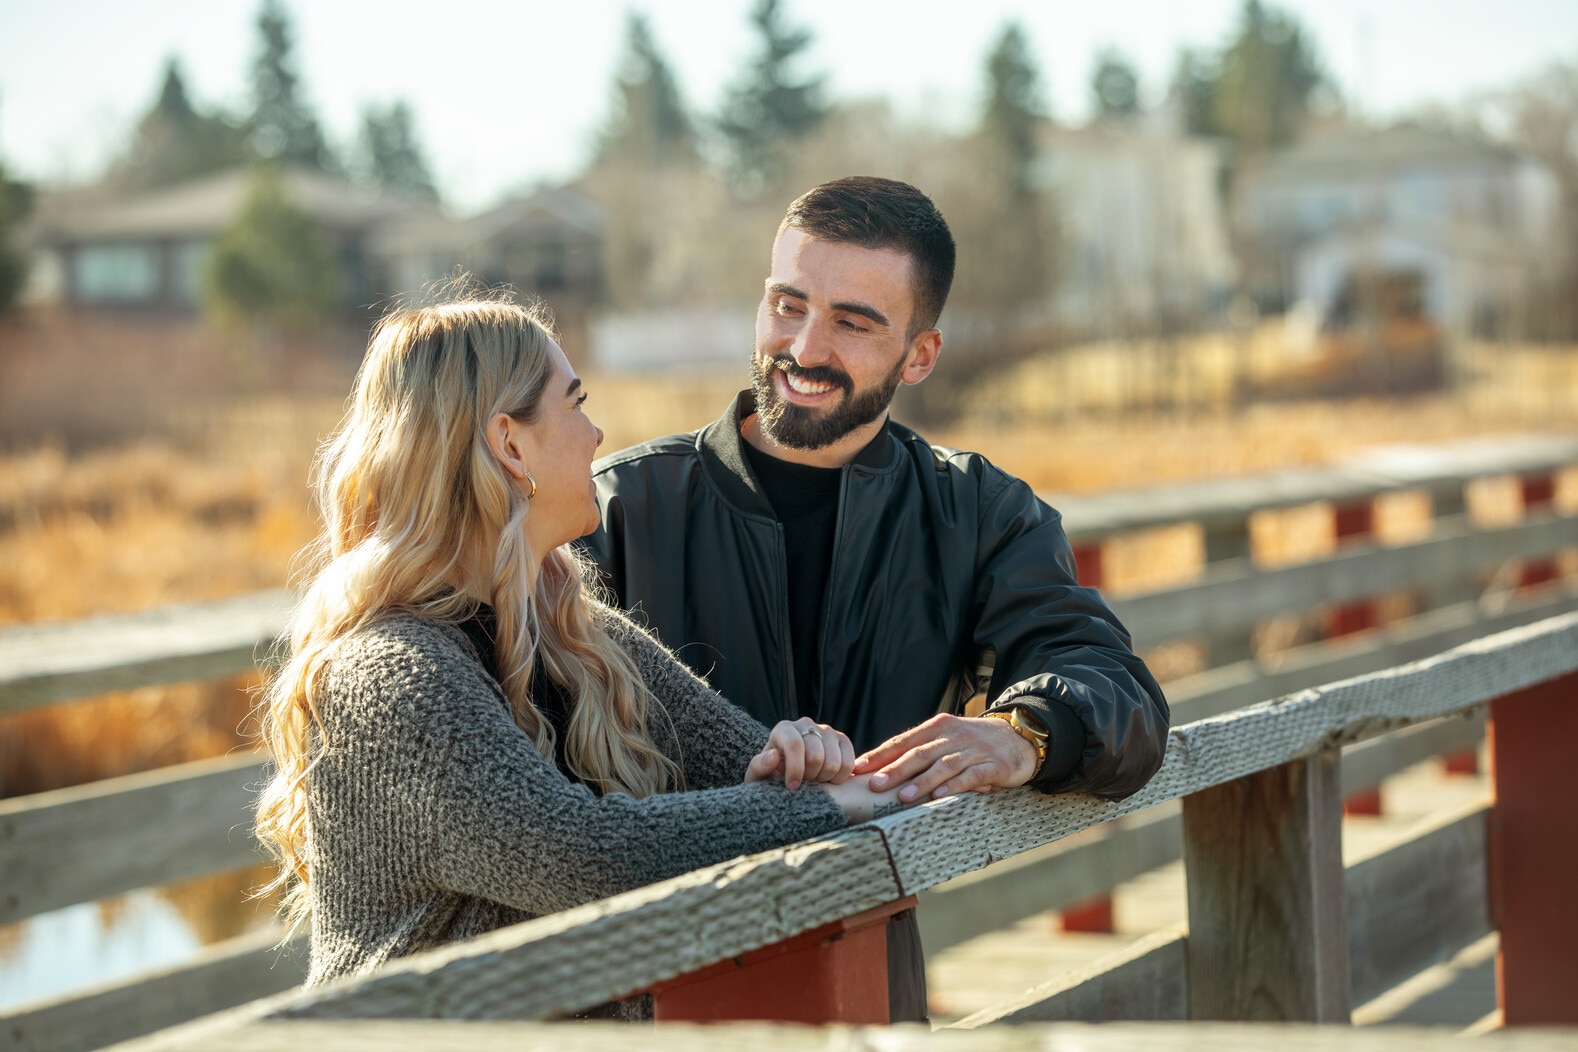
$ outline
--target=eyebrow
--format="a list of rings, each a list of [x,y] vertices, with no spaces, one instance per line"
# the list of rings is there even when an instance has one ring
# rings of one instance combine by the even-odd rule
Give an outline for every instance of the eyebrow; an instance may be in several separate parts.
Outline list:
[[[831,304],[832,309],[836,311],[855,314],[864,317],[882,326],[891,326],[889,319],[880,311],[870,305],[856,301],[842,301]],[[809,300],[808,294],[796,287],[785,283],[768,284],[768,292],[791,296],[803,300]]]
[[[572,379],[566,390],[565,396],[568,397],[575,394],[578,389],[582,386],[582,380],[578,377]]]

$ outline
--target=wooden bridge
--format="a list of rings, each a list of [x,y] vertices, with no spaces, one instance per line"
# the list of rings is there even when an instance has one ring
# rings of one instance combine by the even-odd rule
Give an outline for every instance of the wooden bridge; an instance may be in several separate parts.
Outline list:
[[[923,936],[931,953],[1052,908],[1100,925],[1100,897],[1122,882],[1182,857],[1188,873],[1188,926],[1158,933],[1071,978],[1035,974],[953,1034],[903,1036],[903,1042],[1004,1047],[999,1024],[1078,1020],[1190,1021],[1184,1031],[1023,1031],[1026,1046],[1095,1048],[1252,1047],[1255,1032],[1212,1027],[1207,1020],[1346,1022],[1350,1007],[1489,933],[1500,932],[1500,1005],[1506,1024],[1578,1024],[1578,911],[1564,896],[1578,845],[1577,766],[1566,760],[1566,742],[1578,740],[1578,591],[1559,561],[1578,544],[1578,518],[1556,507],[1578,457],[1578,441],[1532,440],[1419,452],[1332,470],[1092,499],[1059,498],[1087,574],[1100,571],[1103,547],[1136,530],[1198,522],[1210,560],[1196,583],[1113,601],[1143,648],[1178,639],[1205,639],[1216,661],[1205,672],[1168,684],[1175,718],[1164,768],[1139,795],[1119,803],[1022,791],[952,798],[825,837],[715,867],[398,962],[371,977],[300,992],[301,947],[280,957],[268,931],[210,948],[188,965],[0,1014],[0,1048],[84,1050],[224,1009],[233,1010],[145,1038],[148,1047],[349,1048],[397,1040],[479,1049],[527,1042],[614,1047],[653,1035],[542,1022],[636,991],[652,990],[660,1020],[697,1047],[750,1036],[682,1030],[681,1019],[736,1018],[883,1023],[886,1005],[880,918],[919,896]],[[0,802],[0,922],[11,923],[63,906],[257,862],[247,825],[248,789],[263,777],[256,756],[188,765]],[[0,632],[0,711],[11,712],[132,686],[233,674],[281,625],[287,598],[274,593],[218,604]],[[1340,849],[1341,802],[1418,760],[1475,748],[1488,712],[1496,796],[1345,872]],[[1346,544],[1322,561],[1268,569],[1249,558],[1249,519],[1267,508],[1327,505]],[[1437,515],[1428,537],[1385,548],[1367,538],[1375,500],[1407,489],[1429,492]],[[1330,638],[1267,661],[1248,644],[1257,622],[1293,611],[1316,611]],[[1497,477],[1516,487],[1525,509],[1521,520],[1481,529],[1465,513],[1464,488]],[[1289,1046],[1366,1048],[1366,1036],[1348,1031],[1275,1036]],[[1380,625],[1376,597],[1403,591],[1420,594],[1415,617]],[[1518,1047],[1571,1047],[1575,1034],[1508,1033]],[[826,1031],[774,1032],[786,1047],[834,1047]]]

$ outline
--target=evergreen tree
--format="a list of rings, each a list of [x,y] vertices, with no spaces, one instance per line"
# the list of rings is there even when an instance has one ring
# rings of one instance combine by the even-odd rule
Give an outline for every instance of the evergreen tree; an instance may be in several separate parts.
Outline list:
[[[166,186],[235,166],[247,159],[243,131],[219,114],[199,112],[191,103],[178,62],[173,56],[167,60],[159,96],[139,123],[128,152],[112,169],[109,180],[125,190],[136,191]]]
[[[216,240],[204,277],[204,305],[219,321],[255,328],[298,328],[324,319],[338,303],[343,278],[332,247],[310,218],[288,200],[279,173],[273,165],[261,164],[256,167],[250,194],[241,214]]]
[[[981,124],[982,132],[1002,150],[1011,172],[1010,186],[1014,194],[1023,196],[1029,189],[1029,168],[1036,155],[1035,130],[1043,115],[1039,99],[1039,75],[1022,28],[1011,22],[1005,28],[987,59],[988,91]]]
[[[1185,49],[1180,53],[1178,66],[1171,87],[1171,98],[1181,110],[1184,126],[1190,133],[1198,135],[1216,135],[1217,131],[1214,121],[1218,74],[1208,58],[1193,50]]]
[[[1229,139],[1241,159],[1293,142],[1310,111],[1312,97],[1324,81],[1317,59],[1300,26],[1286,13],[1265,6],[1258,0],[1245,0],[1239,29],[1212,72],[1202,74],[1208,81],[1192,88],[1198,102],[1209,106],[1191,117],[1200,122],[1195,129]]]
[[[11,179],[0,164],[0,312],[8,311],[15,304],[27,277],[27,262],[23,250],[13,242],[16,228],[31,209],[33,189],[27,184]]]
[[[695,134],[670,66],[658,50],[645,17],[632,12],[627,18],[625,52],[617,79],[617,111],[603,144],[604,155],[617,155],[648,164],[694,155]]]
[[[740,79],[728,92],[718,125],[730,145],[736,181],[749,188],[760,185],[771,170],[776,154],[785,144],[813,130],[828,113],[821,99],[823,78],[795,79],[790,70],[812,39],[808,30],[788,27],[779,0],[759,0],[750,17],[761,37],[761,51]]]
[[[1109,49],[1100,54],[1091,82],[1096,118],[1100,120],[1120,120],[1136,116],[1140,109],[1138,76],[1133,66],[1120,53]]]
[[[336,167],[316,119],[302,97],[293,49],[293,34],[288,18],[279,0],[265,0],[258,16],[259,50],[252,66],[253,114],[249,123],[250,147],[259,159],[331,170]]]
[[[359,141],[360,167],[370,181],[383,190],[436,203],[438,196],[424,152],[417,141],[410,109],[406,102],[398,101],[386,107],[368,106],[363,111],[361,132]]]

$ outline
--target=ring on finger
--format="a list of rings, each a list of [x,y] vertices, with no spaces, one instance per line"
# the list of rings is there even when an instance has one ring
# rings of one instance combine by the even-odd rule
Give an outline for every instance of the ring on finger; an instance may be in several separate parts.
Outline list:
[[[817,729],[813,727],[814,728],[804,728],[800,729],[800,734],[803,736],[811,736],[819,733]]]

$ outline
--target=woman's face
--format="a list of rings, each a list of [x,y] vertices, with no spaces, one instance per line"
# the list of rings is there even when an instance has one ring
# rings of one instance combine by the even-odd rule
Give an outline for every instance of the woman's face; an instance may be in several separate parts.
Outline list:
[[[527,537],[538,560],[552,549],[597,530],[600,520],[590,466],[604,435],[582,409],[587,395],[559,345],[550,342],[553,371],[542,393],[535,421],[524,426],[521,445],[526,468],[538,486],[526,519]],[[530,483],[521,479],[522,490],[530,493]]]

